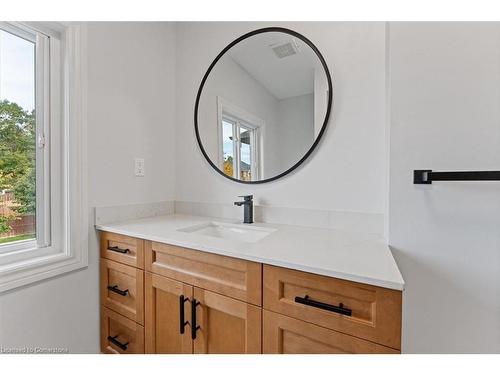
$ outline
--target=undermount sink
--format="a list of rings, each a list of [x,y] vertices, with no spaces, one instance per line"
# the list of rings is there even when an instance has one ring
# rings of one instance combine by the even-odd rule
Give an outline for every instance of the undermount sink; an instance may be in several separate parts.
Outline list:
[[[261,227],[245,224],[235,224],[216,222],[208,222],[180,229],[178,230],[182,232],[198,234],[213,237],[252,243],[257,242],[272,233],[277,229]]]

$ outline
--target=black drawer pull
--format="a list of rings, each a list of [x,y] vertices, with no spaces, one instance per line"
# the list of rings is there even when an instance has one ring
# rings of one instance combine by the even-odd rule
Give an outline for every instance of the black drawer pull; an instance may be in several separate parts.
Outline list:
[[[352,316],[352,310],[348,308],[345,308],[341,302],[338,306],[332,305],[316,301],[310,299],[308,295],[304,296],[306,297],[295,297],[295,302],[309,306],[315,307],[321,309],[334,312],[340,314],[350,316]]]
[[[113,336],[109,336],[107,337],[108,341],[112,343],[121,349],[125,351],[127,350],[129,342],[123,343],[122,343],[116,339],[119,336],[117,335]]]
[[[124,290],[119,289],[117,285],[112,286],[108,285],[107,288],[109,290],[122,296],[126,296],[129,292],[129,290],[128,289]]]
[[[184,305],[186,301],[189,301],[189,298],[185,297],[183,296],[185,295],[180,295],[179,298],[179,314],[180,330],[180,334],[184,334],[186,325],[190,325],[188,321],[184,321]]]
[[[108,250],[124,254],[129,253],[130,253],[130,250],[128,249],[124,249],[120,248],[117,246],[112,246],[114,247],[109,247],[107,248]]]
[[[196,307],[201,304],[195,299],[194,298],[191,302],[191,336],[194,341],[196,338],[196,331],[200,329],[201,327],[197,325],[196,312]]]

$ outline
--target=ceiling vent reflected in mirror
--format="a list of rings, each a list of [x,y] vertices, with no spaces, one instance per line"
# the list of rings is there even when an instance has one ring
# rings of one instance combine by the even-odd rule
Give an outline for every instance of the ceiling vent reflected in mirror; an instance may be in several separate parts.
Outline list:
[[[300,52],[296,43],[294,39],[290,40],[292,41],[279,45],[275,45],[275,44],[270,46],[273,50],[277,57],[281,59],[290,56],[294,55]]]

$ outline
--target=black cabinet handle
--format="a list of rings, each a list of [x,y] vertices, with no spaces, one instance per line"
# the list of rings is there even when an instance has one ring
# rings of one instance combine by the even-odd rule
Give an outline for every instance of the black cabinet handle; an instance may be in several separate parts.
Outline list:
[[[108,250],[124,254],[129,253],[130,253],[130,250],[128,249],[124,249],[120,248],[117,246],[109,247],[108,245]]]
[[[191,336],[194,341],[196,338],[196,331],[200,329],[201,327],[197,325],[196,316],[196,307],[201,304],[197,300],[193,298],[191,302]]]
[[[180,330],[180,334],[184,334],[186,325],[190,325],[188,321],[184,321],[184,305],[186,301],[189,301],[189,298],[185,297],[183,296],[185,295],[180,295],[179,298],[179,314]]]
[[[119,336],[117,335],[113,336],[109,336],[107,337],[108,341],[112,343],[121,349],[125,351],[127,350],[129,342],[123,343],[122,343],[116,339]]]
[[[109,290],[122,296],[126,296],[129,292],[129,290],[128,289],[124,290],[119,289],[117,285],[112,286],[108,285],[107,288]]]
[[[341,302],[338,306],[332,305],[320,302],[310,299],[308,295],[304,296],[306,297],[295,297],[295,302],[309,306],[315,307],[321,309],[334,312],[340,314],[350,316],[352,316],[352,310],[348,308],[345,308]]]

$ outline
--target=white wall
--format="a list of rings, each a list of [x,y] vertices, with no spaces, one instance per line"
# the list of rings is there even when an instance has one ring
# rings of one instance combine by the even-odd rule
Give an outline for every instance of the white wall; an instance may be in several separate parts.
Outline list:
[[[199,84],[207,68],[219,52],[229,43],[242,34],[254,29],[272,25],[268,23],[179,23],[177,29],[177,158],[183,162],[178,164],[176,178],[176,200],[222,203],[232,203],[241,194],[254,193],[257,203],[270,205],[374,213],[383,213],[385,206],[386,165],[385,158],[385,36],[383,23],[299,23],[273,23],[272,26],[285,26],[300,32],[313,41],[323,54],[330,68],[334,83],[334,111],[329,127],[319,148],[312,158],[295,173],[273,183],[251,186],[234,183],[217,174],[207,163],[200,152],[194,136],[193,117],[194,103]]]
[[[390,23],[391,142],[390,159],[390,243],[406,282],[403,317],[403,351],[414,353],[451,353],[500,352],[500,233],[499,229],[500,189],[498,183],[472,182],[435,183],[431,186],[412,185],[412,173],[413,169],[456,170],[497,170],[500,165],[500,27],[498,23]]]
[[[175,74],[175,29],[172,24],[148,23],[89,23],[88,28],[88,145],[89,207],[133,203],[163,201],[174,198]],[[89,268],[8,293],[0,296],[0,345],[7,347],[58,347],[67,348],[74,353],[99,353],[99,328],[98,247],[97,238],[91,223],[89,243]],[[145,158],[146,177],[140,178],[133,177],[133,160],[136,156]]]
[[[278,136],[277,149],[280,153],[281,162],[280,165],[281,169],[276,172],[273,176],[282,172],[293,166],[299,159],[305,155],[313,143],[315,138],[314,129],[314,94],[307,94],[280,100],[278,106]],[[324,119],[325,111],[322,115]]]
[[[324,123],[327,108],[328,100],[328,83],[325,78],[325,74],[324,70],[322,66],[314,68],[314,136],[316,137],[320,131]]]
[[[91,206],[104,205],[117,205],[127,203],[145,203],[174,199],[175,179],[172,173],[175,167],[175,26],[171,23],[91,23],[89,27],[89,102],[88,107],[89,137],[89,193]],[[145,158],[145,177],[134,177],[134,157]]]

